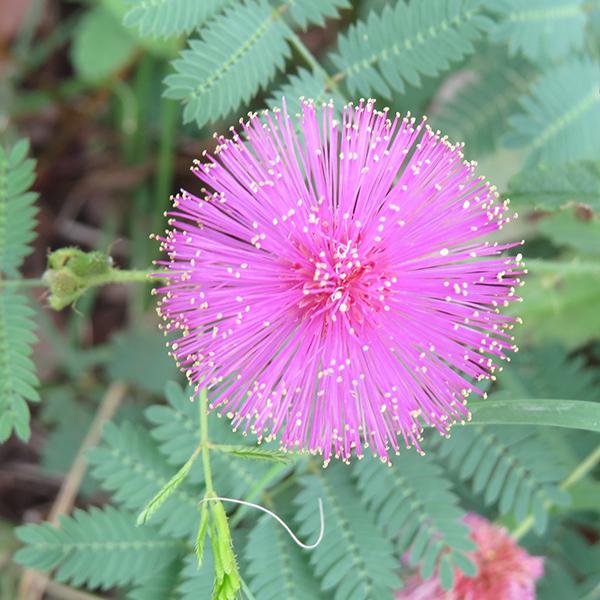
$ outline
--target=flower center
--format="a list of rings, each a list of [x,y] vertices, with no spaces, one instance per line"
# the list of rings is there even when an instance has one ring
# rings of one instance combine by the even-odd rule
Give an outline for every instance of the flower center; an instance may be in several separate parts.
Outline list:
[[[387,302],[392,284],[396,280],[383,268],[384,260],[382,249],[376,248],[363,253],[356,241],[350,239],[343,242],[325,244],[318,252],[310,252],[300,244],[295,245],[303,257],[291,265],[291,271],[294,288],[300,293],[296,304],[300,318],[309,320],[320,318],[326,323],[344,322],[349,329],[368,324],[379,326],[378,314],[389,309]]]

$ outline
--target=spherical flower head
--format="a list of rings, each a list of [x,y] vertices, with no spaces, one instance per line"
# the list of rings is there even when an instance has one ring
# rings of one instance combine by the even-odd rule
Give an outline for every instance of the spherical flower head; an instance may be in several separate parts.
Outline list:
[[[465,521],[470,528],[470,536],[478,548],[468,555],[477,567],[477,574],[473,577],[468,577],[455,568],[454,577],[455,585],[451,591],[443,591],[437,574],[424,582],[416,572],[408,580],[404,589],[397,593],[396,600],[535,600],[535,582],[543,575],[543,558],[531,555],[517,544],[504,528],[494,525],[481,516],[471,513],[466,516]]]
[[[285,109],[252,115],[227,137],[217,136],[216,152],[191,168],[203,185],[195,195],[184,190],[174,198],[167,233],[161,240],[168,283],[157,290],[162,296],[159,308],[167,333],[175,333],[171,352],[194,386],[208,386],[210,406],[229,416],[234,426],[268,440],[280,433],[281,448],[321,453],[326,464],[332,455],[347,460],[354,453],[361,457],[366,447],[385,461],[403,445],[418,447],[424,426],[433,426],[445,435],[453,423],[470,418],[465,399],[470,392],[481,394],[474,383],[490,375],[512,346],[511,319],[500,314],[498,309],[517,299],[521,258],[501,255],[510,246],[484,240],[510,220],[506,202],[499,202],[495,188],[474,173],[475,164],[464,161],[461,149],[413,118],[376,110],[374,100],[345,106],[339,121],[331,102],[318,108],[310,101],[302,101],[301,113],[292,118]]]

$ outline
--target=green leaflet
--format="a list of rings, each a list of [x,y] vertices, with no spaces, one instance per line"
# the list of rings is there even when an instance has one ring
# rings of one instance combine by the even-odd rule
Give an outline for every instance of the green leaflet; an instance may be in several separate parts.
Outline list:
[[[490,20],[481,14],[478,0],[430,0],[426,4],[415,0],[409,4],[397,1],[392,9],[388,4],[379,16],[372,12],[368,19],[351,26],[338,40],[338,51],[331,58],[345,82],[351,94],[376,95],[391,99],[393,91],[403,93],[406,82],[418,86],[422,75],[434,76],[448,69],[452,61],[458,61],[475,50],[473,44],[490,25]]]
[[[101,484],[104,489],[112,492],[114,501],[133,512],[139,512],[169,480],[173,474],[175,468],[168,464],[156,447],[156,443],[144,429],[126,422],[119,426],[109,423],[105,425],[103,433],[103,444],[87,452],[87,458],[93,466],[92,474]],[[176,488],[156,512],[153,521],[164,534],[191,538],[199,516],[198,502],[201,494],[199,489],[196,494],[188,483]]]
[[[146,410],[146,416],[153,425],[151,432],[166,460],[171,464],[179,466],[183,465],[195,450],[199,441],[199,419],[198,400],[190,400],[191,390],[185,391],[176,383],[170,381],[166,386],[166,395],[169,405],[155,405]],[[253,461],[214,451],[210,457],[213,464],[215,487],[221,495],[236,498],[243,498],[258,480],[262,478],[270,468],[269,461]],[[253,440],[232,431],[228,421],[212,413],[209,417],[209,430],[211,442],[229,445],[237,445],[246,442],[251,449]],[[264,449],[269,449],[268,445],[264,445]]]
[[[321,593],[319,584],[308,561],[310,554],[300,548],[291,540],[286,532],[269,515],[263,515],[255,525],[249,535],[245,549],[245,556],[248,562],[249,585],[253,593],[262,600],[279,600],[284,593],[286,600],[323,600],[327,597]],[[281,516],[289,514],[289,510],[280,515],[282,505],[278,503],[274,510]]]
[[[240,458],[244,458],[288,464],[293,461],[293,456],[282,451],[269,449],[260,447],[239,445],[233,446],[228,446],[224,445],[219,447],[219,450],[223,452]]]
[[[523,521],[530,512],[534,514],[536,532],[543,532],[547,525],[549,504],[566,505],[569,497],[557,486],[566,474],[566,469],[559,451],[534,428],[483,425],[471,428],[455,430],[449,440],[432,439],[432,443],[436,445],[436,452],[459,478],[469,482],[474,492],[482,495],[486,504],[498,504],[501,514],[514,514],[517,521]]]
[[[472,571],[473,565],[463,552],[475,549],[469,537],[469,528],[461,521],[466,514],[458,505],[458,499],[451,489],[452,485],[443,475],[440,466],[413,451],[407,451],[393,458],[391,467],[383,468],[379,461],[365,459],[356,463],[353,469],[365,504],[376,517],[377,522],[389,538],[398,540],[398,553],[403,556],[409,549],[409,561],[412,566],[420,565],[423,579],[430,579],[443,555],[449,554],[451,566],[457,558],[457,566]]]
[[[123,21],[126,26],[139,29],[140,35],[158,37],[167,37],[184,34],[188,34],[205,23],[211,18],[225,8],[228,4],[232,4],[232,0],[127,0],[131,7],[125,15]]]
[[[195,554],[191,554],[185,558],[183,567],[180,574],[180,583],[177,589],[178,593],[177,598],[181,600],[210,600],[213,588],[214,562],[212,550],[208,543],[202,565],[199,567]]]
[[[176,72],[165,79],[167,89],[165,93],[167,97],[184,101],[184,122],[195,121],[199,127],[224,116],[252,98],[256,93],[270,82],[278,70],[283,69],[289,50],[286,39],[289,30],[280,17],[280,13],[273,10],[266,0],[252,0],[242,5],[237,5],[214,19],[201,31],[201,39],[190,39],[188,46],[173,63]]]
[[[539,163],[556,164],[580,160],[600,160],[600,147],[598,143],[597,128],[590,125],[600,122],[600,96],[599,92],[600,66],[589,59],[574,59],[562,65],[550,68],[533,87],[531,93],[522,97],[520,101],[523,112],[510,118],[511,129],[503,139],[507,147],[524,149],[528,152],[527,168]]]
[[[126,596],[127,600],[180,600],[177,590],[183,565],[181,560],[175,560],[166,568],[151,576],[132,590]]]
[[[334,600],[345,600],[349,598],[376,598],[380,600],[392,600],[394,589],[399,589],[401,584],[396,575],[399,564],[394,555],[392,545],[389,538],[375,521],[375,516],[370,512],[365,511],[352,480],[348,465],[337,463],[329,466],[326,471],[320,471],[300,479],[302,490],[295,499],[297,510],[295,518],[299,528],[299,535],[308,540],[315,540],[319,531],[318,515],[315,509],[319,498],[323,500],[325,519],[325,533],[321,544],[311,552],[310,558],[315,574],[321,578],[321,587],[328,597]]]
[[[34,203],[37,198],[37,194],[29,190],[35,179],[35,160],[26,158],[29,152],[29,142],[25,139],[21,139],[10,148],[4,148],[0,144],[0,274],[12,277],[17,277],[24,258],[31,252],[31,243],[35,238],[36,215],[38,210]]]
[[[36,525],[26,525],[17,529],[17,537],[27,545],[15,554],[15,560],[24,566],[45,571],[57,569],[54,576],[58,581],[72,582],[76,587],[85,584],[91,588],[100,587],[104,589],[135,583],[141,583],[167,567],[180,553],[184,547],[182,542],[162,535],[153,527],[136,527],[134,515],[109,506],[102,509],[92,507],[89,511],[75,510],[72,517],[62,515],[58,529],[47,523]]]
[[[178,489],[188,476],[193,465],[198,455],[200,449],[198,448],[181,468],[161,488],[147,504],[138,516],[137,522],[138,526],[147,523],[152,517]]]
[[[491,10],[500,18],[489,34],[491,39],[498,42],[507,42],[512,54],[520,52],[530,59],[539,62],[550,60],[555,61],[581,49],[585,41],[584,31],[586,20],[583,0],[535,0],[527,2],[520,0],[495,0],[488,3]]]
[[[0,289],[0,442],[7,440],[14,431],[19,438],[25,441],[29,439],[30,433],[29,421],[30,417],[29,409],[26,401],[39,402],[39,395],[37,389],[39,382],[35,372],[35,366],[30,357],[37,339],[35,333],[34,310],[30,307],[27,297],[10,289]]]
[[[352,8],[349,0],[286,0],[283,4],[288,5],[290,14],[295,23],[302,29],[306,29],[311,24],[315,24],[324,27],[326,18],[336,18],[339,16],[338,11],[342,9]]]

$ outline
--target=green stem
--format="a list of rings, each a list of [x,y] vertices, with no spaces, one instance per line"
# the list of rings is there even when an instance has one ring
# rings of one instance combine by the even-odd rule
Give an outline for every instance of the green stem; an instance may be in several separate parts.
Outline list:
[[[41,279],[22,279],[0,280],[0,289],[5,288],[22,288],[43,287],[47,287],[47,282],[40,278]]]
[[[596,449],[589,454],[582,462],[578,464],[568,476],[562,481],[559,489],[566,490],[573,486],[588,474],[600,461],[600,444]],[[530,530],[534,523],[534,518],[531,514],[519,524],[512,533],[512,537],[516,540],[523,538]],[[549,509],[552,503],[546,500],[544,508]]]
[[[200,442],[202,449],[202,460],[207,496],[214,496],[215,494],[213,483],[211,467],[210,463],[208,429],[208,405],[206,388],[204,388],[200,393]]]
[[[90,283],[90,286],[95,285],[103,285],[111,283],[147,282],[149,278],[154,271],[152,270],[131,270],[111,269],[108,273],[95,277],[89,279]]]
[[[326,87],[334,91],[344,99],[344,95],[341,91],[335,77],[332,77],[319,63],[297,34],[292,32],[287,38],[290,43],[297,51],[310,68],[324,79]]]
[[[569,475],[561,484],[561,489],[565,490],[573,486],[588,474],[600,461],[600,445],[586,457]]]
[[[245,582],[243,578],[240,578],[241,587],[248,600],[256,600],[255,596],[252,593]]]

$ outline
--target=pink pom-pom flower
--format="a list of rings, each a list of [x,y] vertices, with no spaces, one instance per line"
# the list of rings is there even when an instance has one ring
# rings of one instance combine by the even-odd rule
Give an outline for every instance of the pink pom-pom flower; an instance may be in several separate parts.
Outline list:
[[[445,435],[453,423],[470,418],[465,399],[479,380],[491,377],[497,363],[512,346],[512,319],[501,315],[498,309],[517,299],[521,258],[501,255],[511,245],[484,241],[511,219],[493,186],[474,174],[475,164],[464,160],[461,148],[411,117],[377,110],[371,100],[345,106],[340,121],[335,118],[334,105],[302,101],[301,113],[294,118],[284,109],[252,115],[227,137],[217,136],[217,149],[191,168],[203,185],[196,194],[184,191],[174,197],[167,234],[158,238],[168,258],[157,263],[166,267],[167,284],[156,290],[162,296],[159,308],[167,332],[176,334],[170,350],[194,386],[209,386],[210,407],[227,414],[235,426],[267,440],[279,434],[282,448],[322,453],[326,464],[332,454],[345,460],[368,447],[384,461],[403,444],[418,448],[424,426],[433,426]]]
[[[494,525],[479,515],[470,512],[465,518],[466,524],[470,527],[472,539],[476,545],[476,549],[468,555],[477,567],[477,574],[473,577],[468,577],[455,568],[454,577],[455,584],[452,590],[444,591],[441,586],[439,574],[435,574],[430,580],[423,581],[418,573],[411,575],[407,581],[404,589],[396,593],[396,600],[535,600],[536,595],[535,590],[536,582],[543,574],[543,557],[532,556],[512,539],[504,528]]]

